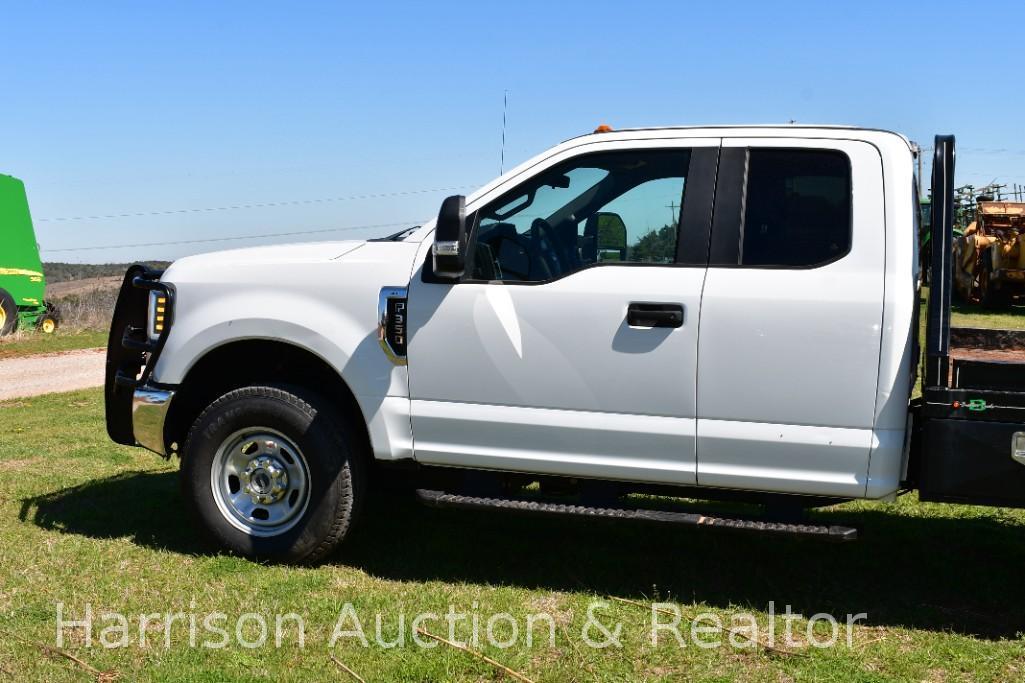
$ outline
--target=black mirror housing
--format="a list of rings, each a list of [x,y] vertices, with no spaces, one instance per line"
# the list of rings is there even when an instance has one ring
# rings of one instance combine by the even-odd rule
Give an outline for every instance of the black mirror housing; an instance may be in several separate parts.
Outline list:
[[[464,274],[467,237],[466,231],[465,196],[455,195],[447,198],[443,201],[438,217],[435,229],[435,238],[432,250],[434,271],[435,276],[450,279],[458,279]]]

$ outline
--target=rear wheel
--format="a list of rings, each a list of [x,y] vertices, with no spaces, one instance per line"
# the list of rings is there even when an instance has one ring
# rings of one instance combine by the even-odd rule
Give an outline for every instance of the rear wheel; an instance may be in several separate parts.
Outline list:
[[[17,329],[18,321],[18,313],[17,306],[13,297],[5,289],[0,289],[0,336],[11,334]]]
[[[357,518],[365,490],[364,464],[344,423],[325,400],[300,388],[270,386],[253,386],[233,391],[216,400],[199,416],[190,431],[184,449],[181,475],[184,496],[212,537],[233,551],[251,557],[293,563],[312,563],[324,557],[342,541]]]

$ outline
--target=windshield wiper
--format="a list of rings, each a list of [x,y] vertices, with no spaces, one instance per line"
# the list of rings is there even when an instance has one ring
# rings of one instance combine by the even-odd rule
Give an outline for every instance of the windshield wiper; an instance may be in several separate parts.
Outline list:
[[[412,227],[404,229],[398,232],[385,237],[373,238],[367,241],[381,242],[382,241],[402,241],[423,226],[417,225]]]

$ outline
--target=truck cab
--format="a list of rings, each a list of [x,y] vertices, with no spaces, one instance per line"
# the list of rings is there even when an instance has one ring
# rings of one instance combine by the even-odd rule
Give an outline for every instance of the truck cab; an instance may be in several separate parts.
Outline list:
[[[113,440],[181,458],[185,498],[207,530],[236,553],[289,561],[316,561],[343,540],[369,494],[368,479],[412,476],[425,503],[475,509],[501,507],[537,512],[596,514],[853,539],[857,530],[642,510],[623,501],[627,494],[656,492],[710,500],[739,499],[798,509],[852,499],[889,499],[916,483],[920,405],[912,401],[917,375],[920,308],[919,201],[912,144],[895,133],[854,128],[785,126],[672,128],[600,131],[564,142],[501,176],[468,197],[449,197],[436,220],[390,238],[239,250],[184,258],[160,274],[136,266],[126,274],[108,344],[107,422]],[[554,500],[543,493],[570,490],[573,500]],[[524,488],[537,481],[543,496],[525,497]]]

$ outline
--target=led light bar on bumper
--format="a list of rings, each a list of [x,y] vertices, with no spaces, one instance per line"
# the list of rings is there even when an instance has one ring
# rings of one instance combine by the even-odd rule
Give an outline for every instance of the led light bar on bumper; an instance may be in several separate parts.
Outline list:
[[[152,341],[157,341],[162,333],[170,323],[170,301],[167,295],[163,291],[157,290],[151,290],[149,294],[149,299],[147,319],[147,336]]]

